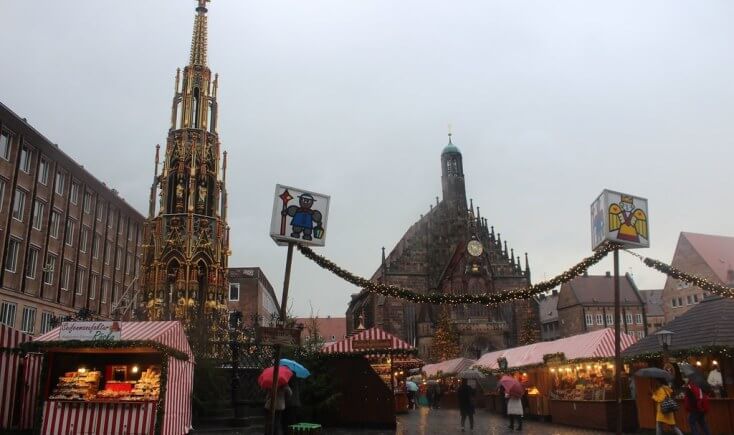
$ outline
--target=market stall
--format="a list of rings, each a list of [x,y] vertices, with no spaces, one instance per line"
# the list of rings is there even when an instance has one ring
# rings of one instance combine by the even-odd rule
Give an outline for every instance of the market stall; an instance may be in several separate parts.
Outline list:
[[[663,345],[656,334],[650,334],[625,350],[622,355],[625,363],[630,365],[633,373],[640,368],[649,367],[663,368],[674,374],[674,392],[680,405],[676,413],[676,421],[679,427],[686,432],[690,431],[686,412],[683,405],[683,390],[679,387],[684,383],[677,363],[686,362],[700,371],[713,387],[713,395],[710,399],[710,409],[706,417],[710,427],[717,433],[734,433],[734,341],[734,299],[715,297],[708,297],[685,313],[666,324],[663,328],[672,333],[666,354],[663,350]],[[655,429],[655,405],[651,398],[652,382],[649,378],[635,377],[637,414],[640,428]]]
[[[409,369],[422,366],[422,361],[417,360],[412,357],[416,350],[407,343],[377,327],[373,327],[359,332],[340,341],[324,346],[322,352],[328,354],[338,354],[363,355],[369,362],[372,368],[393,392],[396,412],[408,412],[408,397],[404,385],[404,380],[409,374]]]
[[[613,430],[615,426],[617,393],[614,388],[614,329],[608,328],[553,341],[538,343],[489,353],[482,356],[474,365],[487,371],[512,374],[527,388],[527,414],[543,417],[550,417],[554,422],[600,430]],[[624,415],[623,427],[627,430],[635,426],[634,405],[628,387],[629,383],[625,381],[622,396]],[[621,333],[621,346],[623,350],[635,342],[635,336]],[[501,412],[502,397],[490,397],[488,402],[495,412]]]
[[[30,428],[32,424],[32,416],[22,412],[29,408],[23,408],[18,412],[22,403],[17,399],[25,394],[25,384],[22,380],[24,371],[28,364],[28,360],[20,348],[21,344],[31,340],[31,336],[0,323],[0,429],[9,429],[13,428],[24,429]]]
[[[122,434],[149,434],[178,435],[188,433],[191,427],[191,409],[190,396],[192,391],[194,360],[185,332],[178,321],[144,322],[111,322],[65,322],[60,327],[40,336],[30,344],[43,354],[40,394],[43,415],[40,430],[42,435],[59,433],[70,434],[102,433],[111,435]]]
[[[458,409],[458,400],[456,392],[460,384],[460,380],[458,376],[461,372],[469,368],[476,363],[476,360],[465,358],[457,358],[433,364],[425,365],[421,370],[426,378],[432,380],[438,380],[437,384],[440,389],[440,407],[450,409]]]

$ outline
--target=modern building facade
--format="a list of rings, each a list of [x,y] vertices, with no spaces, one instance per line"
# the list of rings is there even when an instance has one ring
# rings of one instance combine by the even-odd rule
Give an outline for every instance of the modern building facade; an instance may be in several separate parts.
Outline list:
[[[242,321],[247,325],[252,325],[256,323],[262,326],[270,324],[279,314],[279,304],[273,288],[263,271],[257,267],[228,268],[228,281],[229,289],[227,307],[230,313],[239,312],[242,316]]]
[[[160,157],[156,148],[154,182],[151,188],[148,218],[146,223],[143,249],[141,309],[150,320],[171,319],[181,320],[190,334],[195,329],[201,335],[191,341],[204,343],[206,334],[211,333],[213,327],[227,327],[227,268],[229,252],[229,228],[226,222],[227,200],[225,187],[226,173],[226,152],[222,158],[218,130],[217,76],[213,75],[207,64],[207,15],[206,0],[198,0],[193,31],[189,64],[181,71],[177,71],[170,123],[161,172],[157,173]]]
[[[500,292],[509,289],[527,287],[530,283],[530,271],[526,255],[524,270],[520,259],[501,237],[467,198],[463,168],[463,157],[450,136],[440,156],[441,169],[442,199],[436,198],[436,203],[409,228],[386,257],[383,248],[382,262],[370,279],[375,282],[397,285],[425,293],[434,291],[446,294],[469,294]],[[413,303],[364,291],[352,297],[347,312],[347,333],[351,333],[363,319],[366,328],[377,326],[417,347],[420,358],[429,361],[435,328],[445,308],[459,334],[461,353],[467,357],[476,358],[478,354],[519,344],[521,330],[528,325],[538,329],[537,305],[532,301],[519,301],[496,307],[476,305],[457,305],[446,308]]]
[[[614,278],[608,271],[606,275],[596,276],[584,275],[562,284],[558,297],[557,309],[562,337],[566,337],[605,328],[614,327],[615,323],[614,292]],[[621,309],[619,321],[623,332],[641,338],[647,335],[647,328],[645,304],[630,274],[620,277],[620,301]]]
[[[671,265],[674,267],[689,274],[696,275],[716,283],[730,286],[734,285],[734,237],[682,232],[681,231]],[[662,302],[666,324],[702,301],[708,294],[701,289],[679,280],[667,276],[663,291]]]
[[[120,301],[133,295],[139,286],[140,244],[144,217],[120,197],[117,191],[108,187],[7,107],[0,103],[0,240],[2,244],[0,276],[0,322],[32,334],[43,333],[50,329],[51,319],[87,309],[104,318],[131,313],[122,311]]]

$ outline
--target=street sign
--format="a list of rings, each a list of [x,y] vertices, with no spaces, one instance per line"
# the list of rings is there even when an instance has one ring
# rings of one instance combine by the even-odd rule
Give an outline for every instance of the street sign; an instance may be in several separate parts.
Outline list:
[[[392,339],[374,339],[372,340],[352,340],[352,348],[355,350],[391,349],[392,345]]]
[[[300,346],[301,332],[302,330],[298,328],[287,328],[265,327],[257,327],[257,335],[258,339],[262,345],[269,345],[273,346],[277,345],[293,347]]]
[[[271,219],[270,235],[277,244],[284,245],[295,243],[302,245],[325,246],[325,239],[330,198],[329,196],[278,184],[275,190],[273,209]]]
[[[591,231],[592,249],[596,251],[606,240],[622,245],[626,248],[645,248],[650,246],[649,233],[649,220],[647,199],[605,189],[591,205]]]

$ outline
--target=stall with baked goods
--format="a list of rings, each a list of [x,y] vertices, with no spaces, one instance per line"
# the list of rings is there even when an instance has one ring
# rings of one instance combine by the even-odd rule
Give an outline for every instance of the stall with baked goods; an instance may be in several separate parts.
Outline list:
[[[39,430],[41,434],[79,434],[98,433],[111,434],[153,434],[176,435],[188,433],[191,428],[191,408],[190,397],[193,384],[194,359],[183,327],[176,321],[148,322],[101,322],[67,322],[34,340],[30,346],[44,355],[40,373],[40,393],[42,416]]]

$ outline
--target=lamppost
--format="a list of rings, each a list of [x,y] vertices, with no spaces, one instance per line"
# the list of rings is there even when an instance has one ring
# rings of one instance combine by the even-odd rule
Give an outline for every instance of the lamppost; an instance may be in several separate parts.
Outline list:
[[[669,348],[671,344],[674,333],[671,331],[665,330],[661,330],[655,333],[659,343],[663,349],[663,365],[667,364],[669,357]]]

